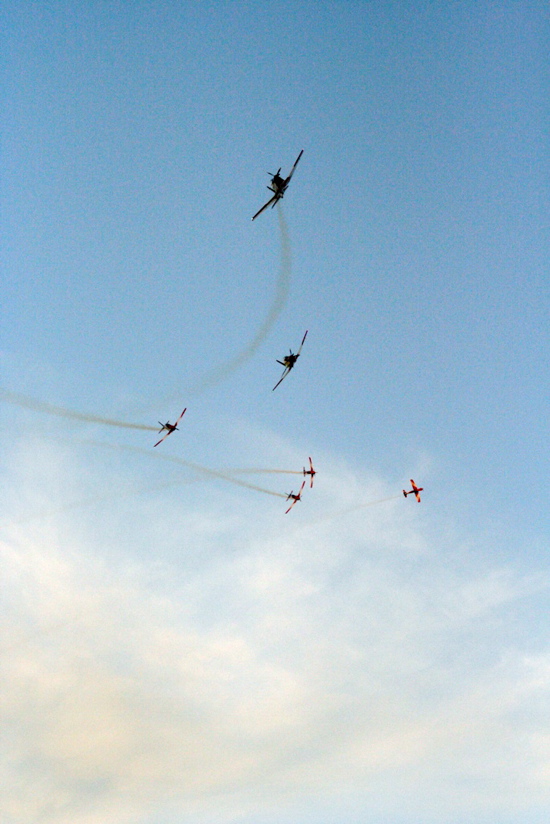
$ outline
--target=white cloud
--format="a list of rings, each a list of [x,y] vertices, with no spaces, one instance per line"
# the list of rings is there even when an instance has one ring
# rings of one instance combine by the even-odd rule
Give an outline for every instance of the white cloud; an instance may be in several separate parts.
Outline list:
[[[150,810],[170,809],[165,821],[249,819],[279,809],[303,811],[325,799],[345,798],[363,816],[376,809],[408,820],[471,821],[490,811],[523,811],[550,798],[548,718],[544,703],[550,680],[550,654],[521,647],[521,631],[510,641],[506,616],[521,603],[537,604],[546,581],[508,569],[494,569],[482,555],[476,567],[456,548],[431,546],[418,511],[399,502],[361,509],[357,504],[387,496],[388,488],[373,478],[366,487],[346,469],[325,467],[324,477],[293,520],[279,513],[280,501],[259,495],[251,517],[251,492],[231,491],[189,497],[178,490],[120,503],[116,496],[97,507],[98,523],[67,508],[81,477],[94,488],[95,474],[77,458],[34,449],[13,472],[20,497],[34,499],[26,478],[55,477],[56,489],[50,502],[44,486],[39,501],[51,514],[47,519],[22,519],[6,531],[1,556],[6,595],[2,608],[1,656],[3,749],[0,812],[8,824],[131,823],[157,821]],[[332,504],[339,517],[328,518],[322,485],[329,480]],[[103,467],[102,495],[121,483]],[[414,801],[402,801],[415,788]]]

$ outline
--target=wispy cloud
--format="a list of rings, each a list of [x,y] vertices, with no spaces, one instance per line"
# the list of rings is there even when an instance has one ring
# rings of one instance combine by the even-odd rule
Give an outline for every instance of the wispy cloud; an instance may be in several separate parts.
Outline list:
[[[399,794],[414,792],[410,820],[480,821],[487,811],[524,810],[550,797],[550,743],[544,699],[550,685],[550,654],[528,646],[528,623],[510,639],[509,617],[520,602],[535,605],[547,595],[545,575],[527,577],[515,568],[494,568],[482,554],[476,566],[455,547],[432,545],[418,511],[400,504],[360,511],[300,530],[298,519],[273,518],[273,502],[260,495],[251,520],[248,507],[228,520],[223,499],[191,500],[163,491],[164,508],[141,501],[125,502],[125,540],[121,541],[117,500],[101,504],[101,530],[72,511],[5,529],[1,552],[5,596],[2,605],[1,655],[3,748],[0,810],[4,822],[58,824],[197,820],[196,814],[214,821],[260,820],[282,805],[300,822],[299,809],[338,797],[366,816],[375,807],[395,814]],[[49,466],[63,495],[91,472],[74,456],[38,456],[36,448],[21,463],[18,494]],[[336,489],[349,490],[335,499],[335,512],[360,501],[379,496],[386,486],[378,480],[366,486],[348,471],[324,466]],[[226,495],[252,494],[230,486]]]

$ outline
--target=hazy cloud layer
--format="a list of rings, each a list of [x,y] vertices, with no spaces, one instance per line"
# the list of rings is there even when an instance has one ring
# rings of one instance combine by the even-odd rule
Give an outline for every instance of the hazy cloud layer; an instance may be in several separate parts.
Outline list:
[[[402,500],[314,523],[323,514],[323,483],[341,492],[331,496],[335,512],[388,494],[387,486],[375,479],[366,486],[346,469],[325,466],[317,498],[313,494],[288,516],[273,517],[279,502],[261,496],[228,518],[227,496],[255,494],[232,489],[207,502],[170,490],[146,500],[104,502],[98,509],[98,524],[74,511],[4,527],[2,547],[1,713],[3,731],[0,813],[3,821],[98,824],[170,821],[268,821],[271,807],[288,808],[291,821],[307,821],[298,811],[326,802],[325,821],[337,821],[337,802],[360,816],[382,811],[401,820],[480,821],[486,815],[522,814],[550,801],[550,742],[547,699],[550,682],[549,650],[529,640],[530,623],[548,597],[545,576],[489,564],[480,541],[478,559],[461,550],[458,536],[435,546],[427,515]],[[32,478],[52,475],[50,512],[57,500],[69,497],[81,477],[95,483],[78,455],[56,457],[47,447],[18,456],[19,492],[33,501]]]

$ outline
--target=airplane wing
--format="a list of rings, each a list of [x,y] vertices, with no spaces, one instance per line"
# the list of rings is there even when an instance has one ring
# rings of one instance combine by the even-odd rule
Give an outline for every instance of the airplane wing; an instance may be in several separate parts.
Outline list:
[[[297,351],[296,355],[297,357],[300,353],[308,333],[308,330],[306,330],[299,348]]]
[[[169,430],[166,435],[165,435],[153,446],[155,447],[157,446],[165,440],[174,430]]]
[[[415,495],[417,502],[421,503],[421,498],[419,492],[416,492],[415,490]]]
[[[275,194],[265,205],[261,207],[259,211],[252,217],[252,221],[253,220],[259,216],[262,212],[272,204],[274,205],[278,198],[277,194]]]
[[[175,426],[181,421],[181,420],[186,411],[187,408],[184,408],[183,412],[181,414],[177,420],[176,419]]]
[[[305,478],[300,488],[300,489],[289,508],[286,510],[285,514],[287,514],[300,499],[300,497],[305,485]]]
[[[277,388],[287,375],[289,373],[290,369],[288,368],[286,368],[282,376],[275,386],[274,386],[272,391],[273,391]]]
[[[291,170],[289,175],[286,179],[285,183],[288,185],[299,161],[300,160],[303,153],[303,149],[302,149],[299,154]]]

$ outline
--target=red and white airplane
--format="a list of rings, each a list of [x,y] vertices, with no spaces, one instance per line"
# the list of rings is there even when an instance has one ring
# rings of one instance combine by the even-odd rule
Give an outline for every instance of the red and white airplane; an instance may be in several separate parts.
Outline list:
[[[405,497],[411,494],[415,495],[417,502],[421,503],[420,492],[423,491],[423,487],[418,487],[415,483],[413,479],[410,479],[411,485],[412,485],[412,489],[408,491],[402,490]]]
[[[304,466],[303,471],[304,476],[309,475],[310,477],[310,488],[313,488],[313,482],[316,471],[313,466],[311,457],[309,457],[309,460],[310,468],[308,471]]]
[[[278,201],[283,198],[285,192],[290,182],[292,176],[303,153],[302,149],[292,168],[288,177],[282,178],[280,175],[281,168],[279,168],[278,172],[272,176],[271,184],[267,188],[275,193],[270,199],[252,218],[252,221],[261,214],[268,206],[272,205],[272,209]]]
[[[292,492],[287,495],[287,501],[292,499],[293,501],[289,508],[286,510],[285,514],[287,514],[300,499],[301,501],[301,495],[305,485],[306,481],[305,482],[305,478],[300,488],[299,492],[295,494]]]
[[[156,447],[161,443],[171,434],[176,430],[178,430],[178,424],[181,420],[186,411],[186,407],[174,424],[167,422],[164,424],[159,421],[161,428],[158,433],[160,433],[167,430],[167,433],[153,446]]]
[[[289,355],[285,356],[282,361],[278,360],[276,362],[284,366],[284,371],[280,379],[274,387],[272,391],[274,391],[280,384],[292,369],[296,363],[299,357],[305,340],[309,330],[306,330],[299,348],[296,354],[289,350]]]

